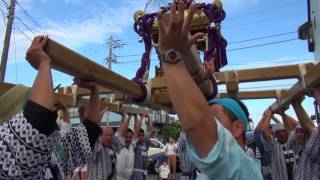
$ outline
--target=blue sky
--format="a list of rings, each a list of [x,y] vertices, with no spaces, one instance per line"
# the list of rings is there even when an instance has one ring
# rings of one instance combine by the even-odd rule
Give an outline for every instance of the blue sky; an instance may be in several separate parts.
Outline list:
[[[133,30],[133,13],[137,10],[143,10],[147,0],[118,0],[110,1],[90,0],[18,0],[19,4],[32,16],[40,26],[36,25],[22,10],[18,5],[16,9],[16,16],[28,26],[30,31],[16,18],[14,25],[14,31],[12,35],[9,59],[6,74],[6,82],[19,83],[31,86],[36,74],[29,64],[25,62],[24,55],[30,41],[27,37],[31,38],[36,34],[48,34],[53,39],[102,65],[108,53],[107,40],[111,35],[126,45],[121,49],[115,50],[115,54],[122,57],[118,57],[118,64],[113,64],[114,71],[130,79],[134,76],[139,66],[140,56],[126,56],[130,55],[139,55],[143,53],[143,44],[138,44],[138,37]],[[296,38],[298,33],[290,33],[295,31],[307,20],[307,6],[305,0],[224,0],[224,7],[227,13],[227,17],[223,23],[222,32],[226,39],[230,42],[228,56],[229,65],[222,70],[260,67],[301,63],[313,59],[314,55],[308,52],[306,42],[298,40],[261,47],[238,50],[234,49]],[[246,83],[240,85],[240,90],[256,90],[282,88],[288,88],[297,80],[284,80],[260,83]],[[245,101],[254,120],[259,120],[261,113],[276,100],[255,100]],[[54,71],[53,74],[54,84],[70,85],[73,77]],[[282,36],[240,43],[233,42],[280,33],[288,33]],[[312,99],[307,99],[304,104],[309,113],[313,115]],[[3,18],[0,16],[0,26],[1,40],[3,43],[4,27]],[[3,0],[0,4],[1,12],[7,13],[3,1],[9,2],[9,0]],[[151,78],[154,73],[154,66],[159,63],[153,59],[151,69]],[[148,9],[157,9],[156,5]],[[219,90],[223,91],[225,87],[221,86]],[[291,109],[288,113],[293,114]],[[161,3],[169,2],[166,0]]]

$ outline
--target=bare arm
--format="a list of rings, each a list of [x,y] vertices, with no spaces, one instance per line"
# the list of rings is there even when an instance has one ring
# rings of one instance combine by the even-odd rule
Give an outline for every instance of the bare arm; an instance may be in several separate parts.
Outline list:
[[[30,100],[48,109],[53,111],[54,109],[54,99],[52,79],[51,70],[51,63],[50,65],[51,60],[46,54],[43,50],[44,47],[47,42],[48,38],[47,36],[38,36],[36,37],[35,37],[31,45],[26,54],[26,58],[31,65],[36,69],[38,69],[38,73],[32,87],[29,99]]]
[[[148,121],[148,130],[147,135],[148,139],[152,138],[153,136],[153,122],[150,116],[150,115],[145,116],[147,117]]]
[[[284,111],[282,111],[278,113],[281,115],[281,116],[283,120],[284,125],[287,131],[288,130],[290,132],[294,130],[297,124],[296,120],[294,120],[291,116],[287,115]]]
[[[259,121],[256,127],[257,130],[261,131],[261,127],[265,120],[266,119],[264,115],[265,114],[265,112],[262,116],[261,120]]]
[[[85,107],[81,106],[78,108],[79,118],[81,123],[83,123],[83,122],[85,118]]]
[[[70,119],[68,109],[66,105],[59,101],[58,104],[55,105],[57,111],[58,110],[62,110],[63,114],[63,122],[68,123],[70,123]]]
[[[272,114],[272,119],[275,123],[280,124],[281,124],[281,122],[278,118],[273,115]]]
[[[138,139],[140,128],[141,130],[143,120],[144,118],[145,117],[141,115],[139,120],[136,122],[134,123],[136,123],[135,126],[133,139],[135,140]]]
[[[172,104],[178,115],[184,132],[190,137],[191,142],[196,149],[200,156],[207,156],[210,151],[217,141],[217,126],[206,100],[202,93],[195,83],[186,69],[183,61],[181,61],[176,64],[163,63],[163,67],[166,78],[166,83]],[[184,23],[184,3],[179,0],[178,15],[176,13],[176,6],[173,2],[170,9],[170,21],[169,26],[166,26],[163,21],[161,13],[158,18],[160,38],[159,39],[159,49],[161,53],[164,53],[171,49],[177,50],[186,54],[190,53],[190,47],[195,41],[203,35],[201,34],[196,34],[190,40],[188,37],[191,23],[195,9],[195,5],[190,5],[189,14]]]
[[[138,115],[136,114],[132,115],[134,116],[134,132],[136,128],[137,130],[137,127],[136,127],[138,124]]]
[[[309,133],[310,135],[315,127],[315,126],[309,116],[306,112],[302,106],[302,104],[303,98],[299,98],[294,101],[293,101],[292,105],[295,111],[296,115],[297,116],[299,121],[302,125],[302,127],[306,129]]]
[[[268,109],[265,114],[265,119],[261,125],[261,132],[263,137],[267,142],[271,142],[272,140],[272,135],[270,129],[270,125],[272,113],[270,109]]]
[[[120,136],[124,137],[125,135],[126,130],[127,132],[128,125],[131,117],[129,115],[128,118],[127,122],[125,119],[125,115],[123,112],[121,115],[121,119],[120,124],[117,130],[117,132]]]
[[[91,93],[90,96],[89,105],[87,115],[87,119],[99,126],[101,121],[100,114],[100,105],[99,96],[98,92],[99,92],[97,84],[94,82],[90,82],[84,81],[77,79],[75,79],[74,82],[76,84],[80,87],[89,89]]]

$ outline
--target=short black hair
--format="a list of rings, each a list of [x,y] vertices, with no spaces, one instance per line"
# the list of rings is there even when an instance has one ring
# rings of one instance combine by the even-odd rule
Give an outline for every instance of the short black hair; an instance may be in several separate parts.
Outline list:
[[[144,129],[140,129],[139,132],[139,133],[143,133],[144,134],[145,133]]]
[[[134,133],[129,127],[127,130],[127,134],[128,133],[134,134]]]

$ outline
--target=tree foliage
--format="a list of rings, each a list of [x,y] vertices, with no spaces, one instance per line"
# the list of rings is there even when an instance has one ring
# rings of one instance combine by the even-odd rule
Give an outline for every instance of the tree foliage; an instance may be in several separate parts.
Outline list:
[[[164,132],[163,133],[165,142],[168,142],[168,139],[171,137],[175,139],[176,140],[177,140],[180,134],[181,130],[181,125],[179,121],[174,121],[176,122],[173,122],[169,124],[164,128]]]

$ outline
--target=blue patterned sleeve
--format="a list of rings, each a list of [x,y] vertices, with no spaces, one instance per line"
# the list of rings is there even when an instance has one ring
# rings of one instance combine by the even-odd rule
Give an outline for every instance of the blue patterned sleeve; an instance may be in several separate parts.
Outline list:
[[[320,162],[320,127],[314,129],[310,137],[307,142],[306,147],[306,152],[310,155],[311,159],[315,162]]]
[[[21,112],[16,114],[13,118],[8,121],[0,126],[0,177],[17,177],[21,176],[26,177],[31,176],[35,177],[39,177],[39,169],[43,169],[45,165],[50,161],[50,145],[53,139],[44,134],[40,133],[37,129],[32,126],[25,116],[23,112]]]

